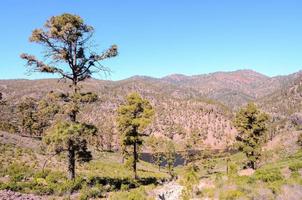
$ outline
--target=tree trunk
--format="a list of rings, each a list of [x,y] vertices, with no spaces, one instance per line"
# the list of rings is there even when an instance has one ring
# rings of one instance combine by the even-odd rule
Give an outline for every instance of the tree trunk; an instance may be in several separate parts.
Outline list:
[[[71,141],[70,144],[68,146],[68,153],[67,151],[68,155],[67,154],[68,158],[68,176],[69,180],[74,180],[75,178],[75,150],[73,148],[71,143],[72,143]]]
[[[134,143],[133,156],[134,160],[133,161],[133,165],[134,179],[137,179],[137,165],[136,167],[137,159],[137,145],[138,144]]]

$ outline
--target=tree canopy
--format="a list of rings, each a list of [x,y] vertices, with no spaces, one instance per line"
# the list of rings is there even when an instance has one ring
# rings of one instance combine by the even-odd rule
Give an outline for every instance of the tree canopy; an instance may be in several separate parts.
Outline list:
[[[93,37],[94,30],[92,26],[86,24],[80,16],[66,13],[60,15],[54,16],[47,20],[43,28],[35,29],[30,37],[30,42],[38,43],[44,47],[43,58],[43,62],[34,56],[26,53],[21,54],[21,58],[27,61],[29,72],[38,72],[56,74],[62,79],[68,79],[74,92],[60,95],[60,99],[64,102],[62,106],[62,113],[66,114],[70,119],[55,125],[50,130],[44,140],[48,145],[53,146],[57,152],[67,151],[68,165],[68,174],[70,179],[75,179],[75,166],[76,156],[83,161],[89,161],[90,153],[87,149],[87,134],[89,135],[96,132],[96,128],[92,125],[78,122],[77,116],[80,110],[80,106],[84,103],[90,103],[97,100],[97,95],[90,93],[80,93],[80,86],[77,84],[91,77],[93,73],[102,72],[106,73],[110,71],[100,63],[105,59],[117,56],[117,46],[113,45],[102,53],[97,53],[93,51],[94,44],[89,40]]]
[[[154,114],[154,110],[148,100],[144,99],[137,93],[130,93],[126,98],[125,103],[118,108],[117,125],[118,129],[121,134],[122,141],[122,148],[124,152],[129,152],[127,147],[132,146],[131,152],[133,153],[133,162],[132,164],[134,172],[134,177],[137,178],[136,171],[136,163],[138,160],[137,152],[138,145],[141,145],[143,141],[142,136],[145,135],[144,131],[149,124],[150,124]]]
[[[58,16],[54,16],[47,20],[43,28],[35,29],[30,37],[30,41],[42,45],[45,49],[44,60],[48,62],[44,62],[29,54],[21,54],[21,58],[26,60],[29,67],[29,71],[51,73],[60,75],[62,78],[71,80],[75,87],[78,82],[90,78],[93,73],[102,71],[103,72],[109,71],[109,69],[105,67],[99,62],[106,59],[117,56],[117,46],[113,45],[108,49],[102,53],[98,54],[91,50],[93,47],[93,44],[89,42],[93,35],[94,31],[93,27],[85,24],[83,19],[79,16],[66,13]]]
[[[254,103],[250,103],[245,107],[240,109],[236,115],[235,119],[234,124],[238,131],[238,135],[236,139],[239,145],[239,149],[243,151],[246,155],[249,161],[247,165],[255,169],[257,166],[257,162],[261,155],[261,146],[264,141],[265,134],[267,131],[267,122],[269,118],[267,114],[260,111]]]

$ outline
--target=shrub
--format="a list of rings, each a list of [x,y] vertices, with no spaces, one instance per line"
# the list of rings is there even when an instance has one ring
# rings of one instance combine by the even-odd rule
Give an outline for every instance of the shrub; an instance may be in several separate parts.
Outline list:
[[[229,168],[228,177],[231,178],[236,177],[238,174],[238,165],[237,164],[232,162],[232,163],[229,164]]]
[[[22,187],[16,182],[9,182],[7,183],[0,183],[0,190],[6,190],[17,191],[21,191],[22,189]]]
[[[283,182],[281,181],[275,181],[277,182],[272,182],[268,184],[268,188],[275,194],[281,191],[280,190],[280,189],[283,184]]]
[[[13,182],[22,181],[23,179],[30,178],[28,177],[32,176],[33,172],[29,166],[21,163],[14,163],[10,165],[9,165],[7,169],[6,170],[6,174],[10,176],[10,180],[15,181]]]
[[[183,183],[184,188],[182,192],[182,197],[184,200],[189,199],[192,197],[193,193],[194,185],[196,185],[198,182],[199,181],[197,172],[196,172],[194,167],[192,166],[188,166],[185,172],[184,177],[182,180],[182,185]]]
[[[219,199],[224,200],[235,200],[245,195],[244,194],[242,191],[238,190],[227,190],[229,191],[224,191],[220,193]]]
[[[289,165],[289,169],[293,172],[295,172],[299,170],[300,169],[302,169],[302,162],[301,161],[299,162],[295,162]]]
[[[83,183],[83,179],[80,177],[78,177],[74,180],[66,180],[63,182],[59,184],[58,183],[56,189],[60,195],[75,191],[81,189],[82,183]]]
[[[131,200],[142,200],[146,199],[146,194],[144,190],[140,189],[141,190],[134,190],[130,192],[129,191],[128,199]]]
[[[297,142],[300,147],[302,147],[302,132],[298,137],[298,138]],[[301,124],[300,126],[302,126]]]
[[[119,200],[123,199],[128,200],[147,200],[147,196],[146,192],[144,188],[141,187],[139,188],[124,192],[118,192],[113,194],[110,198],[110,200]]]
[[[47,183],[57,183],[62,182],[62,181],[67,179],[65,175],[61,172],[44,172],[48,174],[47,175],[45,178]],[[42,173],[41,175],[43,175]],[[42,176],[41,178],[43,178]]]
[[[83,186],[80,192],[81,193],[80,196],[80,200],[87,200],[91,198],[98,198],[102,197],[103,189],[104,188],[100,185],[97,185],[91,188],[90,188],[86,185],[84,186]]]
[[[272,182],[279,181],[283,180],[284,177],[282,175],[279,169],[267,169],[263,170],[264,169],[260,170],[257,170],[254,175],[253,178],[257,179],[255,180],[260,180],[264,182]]]
[[[200,191],[199,192],[201,197],[207,197],[211,199],[213,199],[215,194],[215,189],[213,188],[204,188]]]
[[[129,184],[122,184],[121,187],[121,191],[125,191],[129,190]]]

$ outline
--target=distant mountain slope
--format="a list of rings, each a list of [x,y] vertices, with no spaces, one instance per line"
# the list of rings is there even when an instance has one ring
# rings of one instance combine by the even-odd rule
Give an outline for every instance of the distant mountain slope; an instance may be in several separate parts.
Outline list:
[[[261,108],[268,112],[278,116],[283,114],[283,106],[287,113],[291,104],[298,105],[300,99],[301,103],[301,92],[293,95],[288,88],[292,87],[299,91],[300,86],[293,85],[301,73],[298,73],[286,76],[280,76],[271,78],[250,70],[240,70],[233,72],[219,72],[205,75],[189,76],[181,75],[177,74],[161,78],[155,78],[143,76],[137,76],[127,79],[119,81],[108,81],[91,79],[83,83],[82,86],[84,91],[92,91],[98,94],[100,100],[96,103],[91,105],[87,105],[80,114],[81,118],[88,122],[92,122],[98,126],[100,140],[104,148],[108,148],[113,145],[118,148],[119,139],[118,134],[114,127],[116,110],[128,93],[135,91],[141,93],[145,98],[149,99],[156,110],[156,118],[149,130],[150,134],[161,135],[172,138],[181,146],[185,137],[193,132],[198,133],[200,138],[206,144],[216,148],[224,148],[226,143],[235,137],[236,131],[232,125],[233,109],[238,107],[250,101],[257,101]],[[0,91],[8,103],[12,106],[16,104],[27,95],[38,99],[50,91],[56,91],[61,92],[69,90],[68,85],[55,79],[43,79],[41,80],[0,80]],[[289,94],[284,96],[284,91]]]
[[[153,79],[156,81],[164,84],[167,86],[171,87],[172,85],[180,90],[189,91],[195,95],[201,96],[219,101],[232,108],[235,108],[247,102],[256,100],[274,92],[289,84],[294,80],[298,73],[293,74],[286,76],[269,77],[254,71],[250,70],[239,70],[231,72],[218,72],[202,75],[187,76],[180,74],[174,74],[164,77],[160,79]],[[137,77],[137,80],[146,81],[152,78],[141,77]]]
[[[273,115],[284,116],[282,117],[287,117],[297,112],[302,112],[302,71],[298,72],[289,76],[281,77],[281,76],[271,79],[271,84],[279,84],[279,89],[271,93],[258,99],[258,101],[262,108]]]

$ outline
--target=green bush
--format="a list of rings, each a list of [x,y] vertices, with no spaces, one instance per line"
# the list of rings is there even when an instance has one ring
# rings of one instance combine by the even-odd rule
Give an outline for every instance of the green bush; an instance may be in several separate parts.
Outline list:
[[[301,161],[299,162],[295,162],[289,165],[289,169],[293,172],[295,172],[299,170],[300,169],[302,169],[302,162]]]
[[[129,184],[122,184],[121,187],[121,191],[125,191],[129,190]]]
[[[129,192],[128,199],[131,200],[142,200],[146,199],[146,194],[144,190],[136,190]]]
[[[10,182],[6,183],[0,183],[0,190],[6,190],[17,191],[21,191],[23,188],[16,182]]]
[[[222,200],[235,200],[245,195],[244,194],[242,191],[238,190],[227,190],[229,191],[224,191],[220,193],[219,199]]]
[[[84,186],[83,186],[80,192],[81,193],[80,196],[80,200],[87,200],[91,198],[98,198],[102,197],[103,191],[104,191],[102,186],[101,185],[97,185],[91,188],[90,188],[86,185]]]
[[[297,142],[300,147],[302,146],[302,132],[298,137],[298,138]],[[301,126],[301,125],[300,124],[300,126]]]
[[[17,182],[18,181],[22,181],[24,179],[31,177],[33,173],[32,169],[27,165],[23,163],[12,163],[12,164],[8,166],[5,173],[8,175],[9,175],[11,181]]]
[[[58,183],[56,187],[55,187],[57,192],[61,195],[64,194],[75,191],[81,189],[81,187],[83,183],[83,179],[80,177],[78,177],[74,180],[66,180],[59,184]]]
[[[215,189],[213,188],[204,188],[200,191],[198,192],[200,193],[199,196],[203,197],[207,197],[211,199],[213,199],[215,194]]]
[[[45,178],[46,182],[49,183],[56,183],[54,184],[61,182],[68,179],[66,177],[62,172],[50,172],[49,170],[48,174],[47,172],[44,173],[47,173],[47,176]]]
[[[280,189],[283,184],[283,182],[281,181],[275,181],[277,182],[272,182],[268,184],[268,188],[275,194],[281,191],[280,190]]]
[[[139,188],[124,192],[118,192],[113,194],[110,198],[110,200],[147,200],[147,195],[145,189],[141,187],[142,188]]]
[[[233,178],[237,176],[238,174],[238,165],[236,163],[232,162],[233,163],[229,163],[229,167],[228,176],[229,178]]]
[[[259,170],[257,170],[254,175],[253,178],[257,180],[260,180],[264,182],[271,182],[280,181],[284,179],[284,178],[281,173],[279,169],[264,169],[266,170],[261,169]]]

